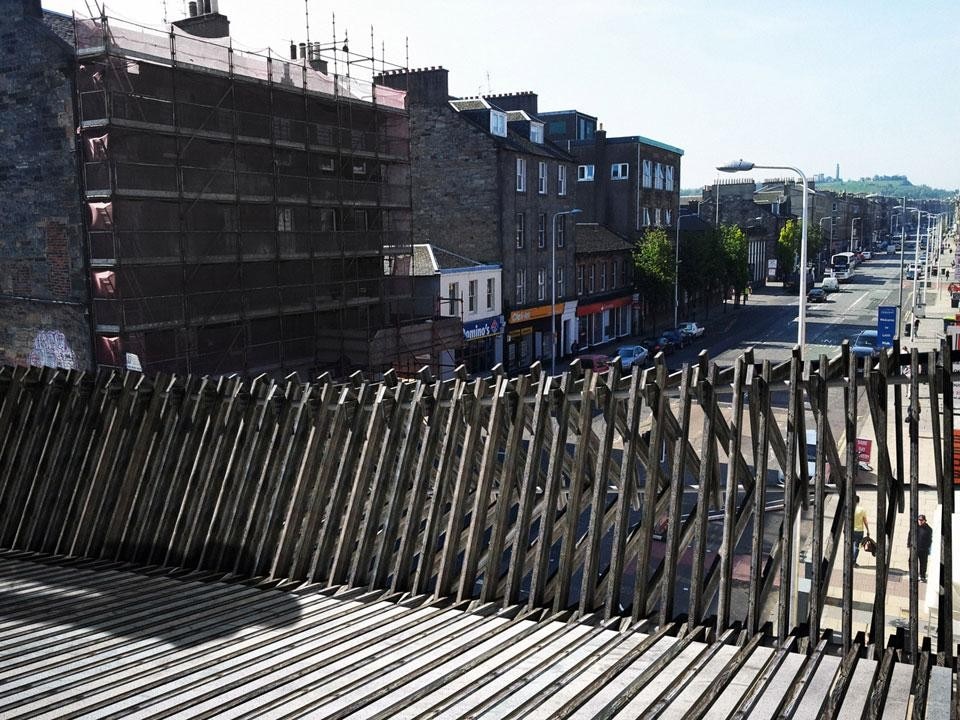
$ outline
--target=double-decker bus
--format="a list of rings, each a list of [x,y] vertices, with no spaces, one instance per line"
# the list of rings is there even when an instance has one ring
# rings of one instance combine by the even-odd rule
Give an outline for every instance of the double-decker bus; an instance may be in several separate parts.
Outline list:
[[[833,275],[837,280],[841,282],[852,279],[855,273],[856,261],[854,253],[850,252],[842,252],[833,255],[831,258],[831,267]]]

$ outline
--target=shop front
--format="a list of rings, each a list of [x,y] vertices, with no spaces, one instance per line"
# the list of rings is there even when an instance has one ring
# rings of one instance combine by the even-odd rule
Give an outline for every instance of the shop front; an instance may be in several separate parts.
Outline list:
[[[578,322],[578,345],[581,350],[585,348],[601,344],[630,334],[633,295],[629,295],[618,298],[579,306],[576,311]]]
[[[562,320],[566,304],[558,302],[555,306],[547,305],[513,311],[508,318],[506,332],[506,364],[508,372],[517,372],[525,370],[536,360],[548,360],[553,357],[554,345],[552,340],[551,321],[552,312],[557,316],[556,329],[558,333],[563,333],[564,327]]]
[[[463,364],[470,374],[484,374],[503,361],[502,338],[505,325],[503,315],[498,315],[463,324],[464,344],[462,348],[457,351],[457,364]]]

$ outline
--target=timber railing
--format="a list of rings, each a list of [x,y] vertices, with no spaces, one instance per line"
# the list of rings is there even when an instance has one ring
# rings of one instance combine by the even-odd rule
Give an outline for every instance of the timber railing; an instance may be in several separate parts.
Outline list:
[[[348,382],[192,377],[102,370],[94,375],[40,368],[0,368],[0,548],[207,570],[232,575],[450,597],[461,603],[524,605],[574,617],[600,612],[662,627],[669,621],[772,634],[816,647],[826,630],[835,631],[846,652],[863,642],[884,650],[889,558],[896,521],[918,513],[920,456],[932,453],[936,491],[946,519],[953,512],[953,390],[949,349],[925,355],[888,352],[863,364],[844,345],[835,357],[804,362],[797,349],[787,363],[755,362],[750,350],[724,369],[706,357],[669,375],[660,356],[654,366],[623,374],[617,362],[602,376],[578,368],[551,378],[537,365],[516,378],[495,369],[490,377],[402,380],[390,374],[375,383],[356,373]],[[858,400],[865,395],[876,442],[876,569],[867,639],[854,632],[853,497],[862,475],[857,458]],[[952,602],[949,579],[942,584],[935,640],[942,655],[952,657]],[[950,521],[941,524],[940,577],[952,578]],[[924,446],[919,435],[920,403],[926,404],[934,440]],[[910,613],[908,657],[922,645],[917,612]],[[918,610],[919,576],[913,550],[909,585],[911,610]],[[813,478],[806,462],[806,429],[818,435]],[[824,613],[831,601],[842,609],[839,624]]]

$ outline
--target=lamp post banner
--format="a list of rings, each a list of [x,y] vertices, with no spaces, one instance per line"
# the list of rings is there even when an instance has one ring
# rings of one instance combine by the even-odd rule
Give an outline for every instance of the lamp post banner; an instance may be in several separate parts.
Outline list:
[[[897,306],[880,306],[878,309],[878,322],[877,327],[878,343],[880,347],[885,348],[892,347],[897,325]]]

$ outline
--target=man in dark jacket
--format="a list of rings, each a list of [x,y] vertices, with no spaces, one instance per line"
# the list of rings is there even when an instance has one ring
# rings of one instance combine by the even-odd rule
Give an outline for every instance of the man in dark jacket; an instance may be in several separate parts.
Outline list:
[[[923,583],[927,581],[927,566],[928,558],[932,543],[932,530],[926,521],[925,515],[919,515],[917,519],[917,529],[916,533],[917,543],[917,554],[919,563],[920,579]]]

